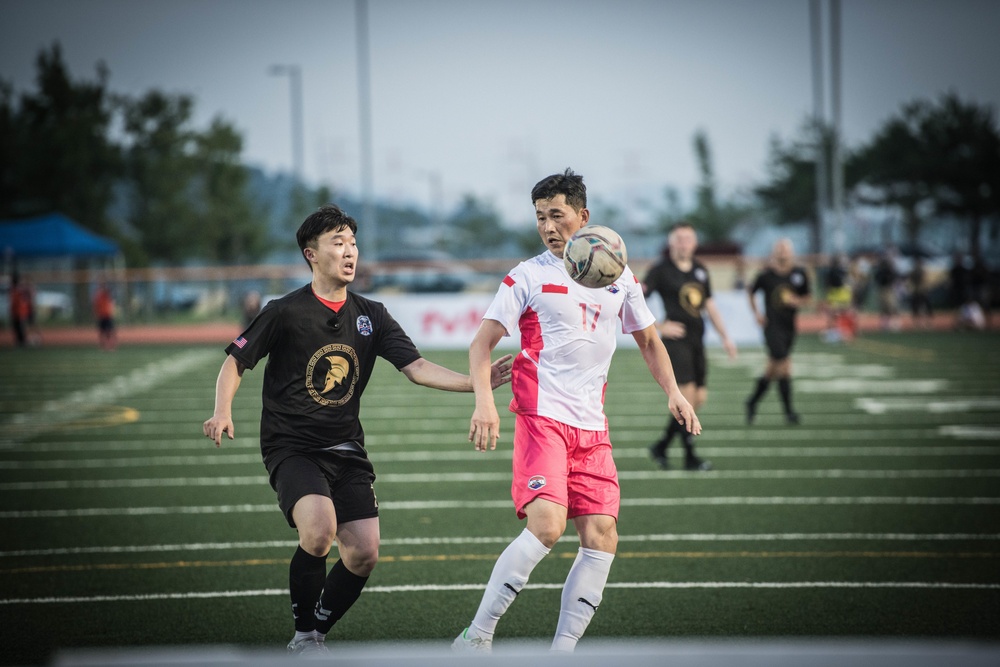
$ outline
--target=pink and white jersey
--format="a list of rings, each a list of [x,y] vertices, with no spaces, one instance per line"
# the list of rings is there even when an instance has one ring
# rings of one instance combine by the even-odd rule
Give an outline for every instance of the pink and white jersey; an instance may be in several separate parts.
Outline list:
[[[652,325],[656,319],[647,306],[637,279],[628,267],[616,282],[604,288],[585,288],[570,278],[561,259],[548,251],[521,263],[506,276],[484,317],[499,322],[510,336],[517,329],[521,335],[521,351],[514,359],[510,411],[520,414],[545,416],[581,429],[598,431],[607,429],[607,419],[603,411],[604,395],[611,358],[616,348],[616,322],[620,319],[623,333],[632,333]]]

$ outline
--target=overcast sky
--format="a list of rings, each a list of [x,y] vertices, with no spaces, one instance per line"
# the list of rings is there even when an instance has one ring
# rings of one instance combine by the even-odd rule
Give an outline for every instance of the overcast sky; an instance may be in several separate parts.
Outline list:
[[[673,185],[687,196],[699,178],[691,140],[700,128],[708,134],[720,189],[730,193],[762,181],[770,137],[794,138],[812,107],[808,0],[369,0],[374,184],[377,197],[433,209],[439,201],[449,211],[465,192],[492,201],[510,222],[531,221],[530,188],[541,177],[569,166],[585,176],[592,197],[636,212],[642,199],[659,198],[664,185]],[[33,89],[38,50],[59,41],[73,79],[94,79],[98,60],[108,64],[111,90],[136,96],[154,88],[196,97],[196,125],[203,128],[217,114],[232,123],[245,135],[244,160],[271,170],[292,169],[291,108],[288,77],[268,75],[269,65],[289,63],[302,67],[304,88],[305,178],[357,195],[361,188],[355,0],[0,0],[0,77],[20,91]],[[864,140],[906,101],[955,91],[965,99],[1000,107],[1000,2],[993,0],[842,0],[844,134],[850,146]],[[442,199],[435,197],[434,179],[440,180]]]

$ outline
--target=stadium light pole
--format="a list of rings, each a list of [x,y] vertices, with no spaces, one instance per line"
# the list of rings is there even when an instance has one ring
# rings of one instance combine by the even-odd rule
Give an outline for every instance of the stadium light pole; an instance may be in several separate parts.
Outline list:
[[[373,260],[378,258],[378,243],[379,239],[377,215],[373,200],[373,176],[371,115],[368,10],[367,0],[355,0],[356,16],[357,64],[358,70],[357,75],[358,91],[362,197],[363,203],[363,220],[371,245],[367,252]]]
[[[844,252],[844,176],[842,142],[841,59],[841,0],[830,0],[831,13],[830,17],[831,63],[831,92],[833,139],[831,162],[832,170],[832,190],[834,213],[834,224],[832,244],[834,253]]]
[[[815,158],[816,172],[815,183],[816,209],[818,232],[814,238],[815,246],[811,250],[816,253],[822,253],[824,243],[826,223],[826,211],[829,198],[826,145],[825,140],[825,115],[823,54],[822,43],[822,23],[821,0],[810,0],[810,28],[812,53],[813,115],[813,132],[815,139]]]
[[[303,112],[301,67],[293,64],[286,65],[278,64],[269,66],[268,73],[275,76],[288,76],[290,84],[291,112],[291,126],[293,171],[299,182],[303,177],[303,155],[304,151],[303,128]]]

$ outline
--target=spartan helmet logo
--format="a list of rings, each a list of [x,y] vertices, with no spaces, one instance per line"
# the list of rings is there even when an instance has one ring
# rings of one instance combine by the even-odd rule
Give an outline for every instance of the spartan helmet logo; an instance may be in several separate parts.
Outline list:
[[[305,385],[310,396],[320,405],[335,407],[346,404],[352,397],[360,375],[360,365],[356,352],[352,347],[342,344],[331,344],[321,348],[314,353],[307,366],[305,376]]]
[[[704,295],[701,284],[694,282],[683,284],[679,292],[679,300],[681,305],[687,313],[694,317],[700,316],[700,312],[704,301]]]
[[[350,365],[344,357],[331,355],[324,358],[331,363],[330,368],[327,372],[324,389],[319,393],[325,394],[338,385],[342,383],[345,378],[348,374],[350,369]]]

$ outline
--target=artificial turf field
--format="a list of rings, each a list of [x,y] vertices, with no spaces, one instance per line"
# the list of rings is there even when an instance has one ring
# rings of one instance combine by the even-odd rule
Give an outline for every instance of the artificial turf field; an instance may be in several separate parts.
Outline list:
[[[713,349],[699,452],[716,466],[708,473],[655,470],[646,450],[665,425],[665,401],[635,350],[620,349],[613,363],[606,404],[622,487],[621,541],[603,601],[583,641],[627,638],[917,638],[1000,641],[1000,335],[977,333],[909,333],[867,336],[849,345],[825,345],[814,336],[801,336],[795,352],[795,398],[803,424],[785,425],[775,389],[765,398],[754,426],[746,427],[742,404],[763,364],[762,349],[746,349],[732,362]],[[126,347],[109,354],[90,348],[0,349],[0,658],[3,664],[41,664],[57,650],[85,647],[229,645],[280,649],[291,635],[286,566],[296,538],[278,511],[259,458],[258,427],[263,366],[246,374],[234,405],[237,438],[218,449],[201,435],[201,422],[210,416],[223,343],[213,347]],[[466,439],[473,398],[413,386],[387,363],[379,362],[361,408],[381,506],[382,556],[365,593],[329,638],[350,642],[405,640],[449,642],[471,619],[497,554],[522,528],[509,503],[511,415],[505,410],[510,388],[496,390],[503,432],[497,452],[475,453]],[[495,641],[550,638],[556,622],[561,584],[578,547],[571,527],[502,621]],[[458,370],[467,369],[466,353],[427,351],[427,358]]]

